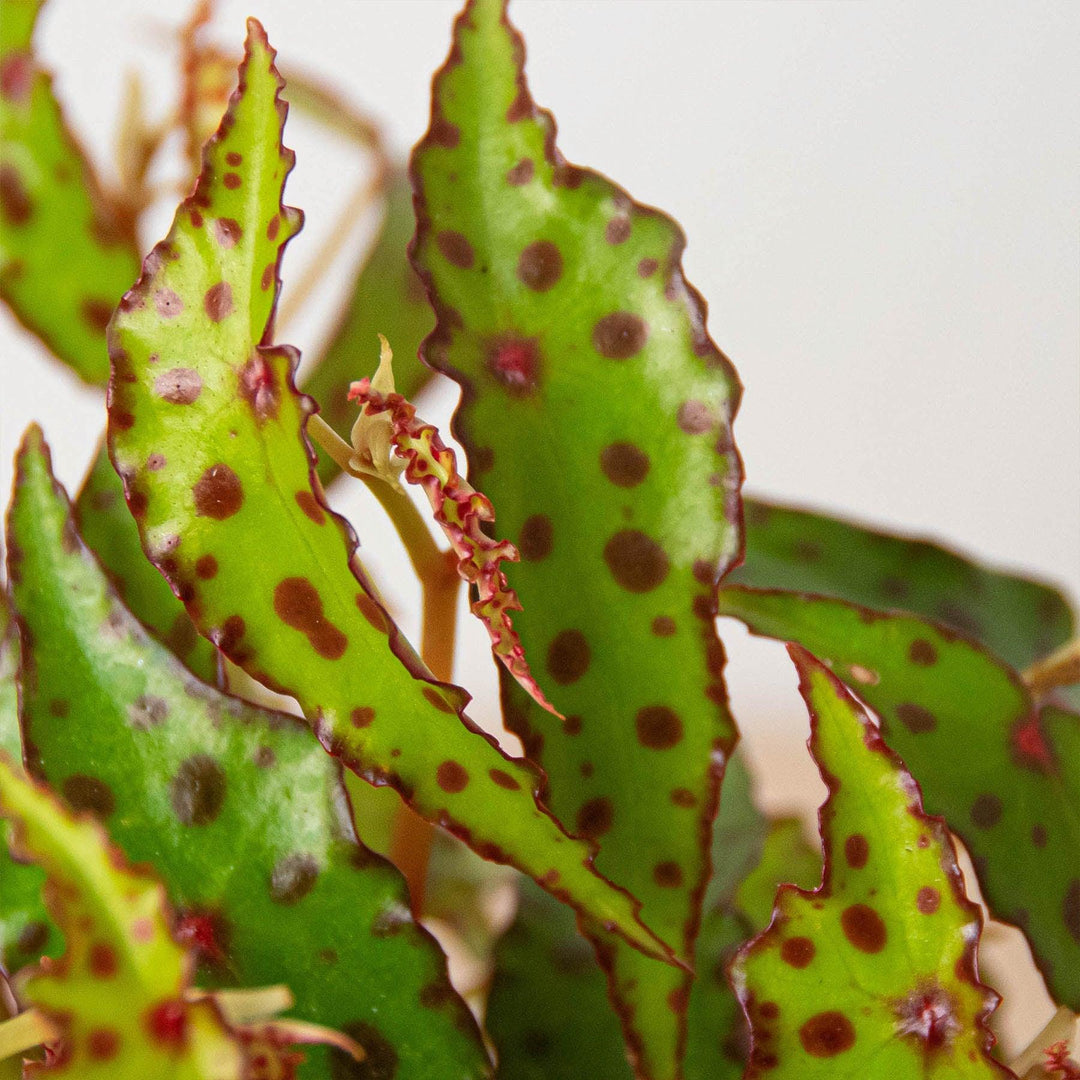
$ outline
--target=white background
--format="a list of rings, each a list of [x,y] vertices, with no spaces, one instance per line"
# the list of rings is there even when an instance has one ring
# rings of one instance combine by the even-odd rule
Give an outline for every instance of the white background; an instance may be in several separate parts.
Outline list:
[[[719,3],[517,0],[511,11],[529,43],[529,75],[535,98],[556,113],[565,156],[607,172],[636,197],[673,213],[689,234],[686,272],[710,302],[712,336],[734,361],[747,388],[735,430],[751,489],[940,538],[996,563],[1053,578],[1080,598],[1080,153],[1080,5],[1060,3]],[[384,123],[390,142],[403,153],[426,127],[429,77],[444,57],[456,2],[250,0],[220,4],[214,36],[238,50],[248,13],[262,17],[284,68],[294,64],[340,86]],[[49,0],[38,39],[72,123],[106,172],[124,72],[138,68],[159,113],[172,101],[177,83],[170,36],[187,5],[113,0]],[[76,486],[102,424],[100,400],[47,358],[4,312],[1,321],[0,486],[10,484],[10,458],[25,422],[40,419],[56,452],[61,480]],[[356,159],[295,118],[287,139],[300,155],[287,196],[309,220],[285,262],[285,282],[313,257],[358,176]],[[723,627],[732,644],[731,688],[752,751],[763,755],[776,736],[800,742],[805,728],[777,651]],[[316,346],[347,276],[347,259],[309,316],[282,330],[302,350]],[[478,694],[477,712],[492,717],[491,677],[476,627],[465,634],[473,658],[458,676]],[[376,552],[368,557],[389,579],[390,598],[407,606],[416,594],[392,559]],[[367,552],[386,539],[361,497],[349,498]],[[143,239],[148,245],[165,233],[175,201],[157,207]],[[800,802],[775,775],[765,786],[772,804]],[[444,420],[453,398],[445,390],[425,405],[432,419]],[[375,358],[357,358],[361,375]]]

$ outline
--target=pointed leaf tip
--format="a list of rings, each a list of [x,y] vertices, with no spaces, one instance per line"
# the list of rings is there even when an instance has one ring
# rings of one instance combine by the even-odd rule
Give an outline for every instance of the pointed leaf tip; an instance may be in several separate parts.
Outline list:
[[[967,899],[949,834],[942,821],[924,814],[917,785],[843,684],[804,648],[789,646],[811,718],[810,747],[829,791],[819,815],[825,862],[821,886],[812,892],[781,885],[771,925],[739,951],[732,971],[737,991],[752,1030],[752,1049],[746,1076],[804,1080],[920,1075],[928,1079],[1009,1077],[1011,1073],[987,1055],[994,1041],[984,1023],[1000,999],[978,981],[975,955],[981,924],[978,907]]]

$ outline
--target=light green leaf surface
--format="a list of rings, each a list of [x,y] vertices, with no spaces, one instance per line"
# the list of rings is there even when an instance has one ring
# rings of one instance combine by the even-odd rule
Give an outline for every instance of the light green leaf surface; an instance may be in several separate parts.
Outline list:
[[[917,786],[841,682],[803,649],[790,648],[812,720],[811,748],[830,793],[820,813],[825,869],[821,887],[812,892],[781,886],[771,926],[741,951],[734,971],[740,998],[752,1025],[752,1048],[746,1079],[911,1080],[979,1080],[1012,1075],[986,1054],[993,1040],[982,1024],[997,1002],[997,996],[977,981],[975,952],[980,928],[979,908],[967,899],[949,835],[941,821],[924,815]]]
[[[670,951],[637,920],[637,903],[592,871],[592,845],[568,837],[535,797],[540,784],[535,769],[507,757],[460,712],[468,697],[457,687],[435,682],[375,599],[360,566],[351,529],[327,508],[313,473],[313,459],[302,433],[312,403],[293,388],[294,350],[269,345],[281,247],[299,226],[299,212],[281,206],[281,191],[293,158],[280,144],[284,107],[276,98],[281,85],[260,27],[252,21],[240,89],[207,153],[196,192],[179,209],[169,238],[151,252],[137,287],[126,295],[110,334],[114,379],[110,413],[110,448],[148,554],[164,573],[198,627],[223,653],[265,684],[295,696],[327,750],[373,784],[394,786],[421,815],[455,832],[487,858],[514,863],[568,901],[658,956]]]

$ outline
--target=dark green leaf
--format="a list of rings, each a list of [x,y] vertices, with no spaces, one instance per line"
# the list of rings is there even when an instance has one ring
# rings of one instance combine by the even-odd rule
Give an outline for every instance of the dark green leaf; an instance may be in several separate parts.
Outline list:
[[[92,170],[69,131],[53,93],[51,76],[38,66],[30,41],[41,0],[8,0],[4,5],[0,49],[0,294],[17,318],[85,381],[104,384],[109,374],[105,327],[122,293],[138,273],[139,261],[132,221],[126,220],[103,196]]]
[[[820,813],[825,869],[821,887],[812,892],[781,886],[771,927],[742,950],[733,971],[753,1032],[749,1077],[845,1080],[888,1080],[917,1076],[929,1080],[1005,1077],[1013,1074],[987,1056],[994,1039],[983,1025],[998,997],[977,981],[976,950],[981,923],[978,907],[967,899],[948,832],[941,821],[923,813],[917,785],[839,680],[804,650],[791,648],[812,720],[811,748],[830,793]]]
[[[468,697],[460,688],[436,682],[386,615],[360,566],[352,530],[326,507],[303,431],[312,404],[293,387],[294,350],[268,345],[282,245],[299,227],[299,212],[281,206],[281,192],[293,157],[279,143],[285,106],[276,98],[281,84],[261,30],[253,22],[240,88],[206,153],[204,169],[193,195],[180,207],[168,238],[150,254],[138,285],[125,296],[109,339],[115,369],[110,414],[110,448],[148,554],[167,577],[201,632],[256,679],[297,698],[326,748],[371,783],[394,786],[421,815],[452,830],[489,858],[511,862],[655,955],[669,952],[637,919],[637,902],[592,871],[590,843],[569,838],[537,799],[540,778],[531,766],[507,757],[461,713]]]
[[[122,606],[73,528],[66,499],[51,477],[40,433],[34,430],[21,453],[9,529],[22,557],[12,563],[15,603],[29,642],[23,716],[36,770],[76,807],[101,813],[114,840],[132,861],[153,863],[179,909],[178,933],[199,951],[204,984],[252,986],[285,983],[296,998],[294,1016],[347,1031],[368,1047],[373,1059],[397,1062],[396,1079],[487,1076],[487,1059],[468,1011],[446,981],[444,959],[432,939],[411,920],[402,879],[394,869],[355,841],[339,769],[297,720],[228,698],[194,679]],[[305,1078],[326,1076],[326,1051],[317,1049],[300,1072]]]
[[[725,583],[819,594],[881,610],[901,610],[937,621],[976,639],[1017,668],[1024,668],[1071,638],[1074,620],[1063,594],[1042,582],[987,568],[936,543],[887,533],[846,520],[755,499],[744,500],[746,546],[745,563],[733,571]]]
[[[477,483],[495,505],[495,533],[515,541],[523,560],[506,571],[524,609],[514,618],[534,673],[565,724],[504,683],[505,720],[548,774],[552,807],[582,834],[602,838],[598,867],[643,900],[645,914],[688,954],[696,931],[720,771],[735,738],[721,679],[723,656],[712,623],[714,584],[738,548],[737,495],[740,473],[729,427],[740,389],[729,364],[705,333],[703,304],[681,275],[682,233],[668,217],[642,206],[604,178],[566,163],[555,148],[553,119],[536,108],[524,82],[522,41],[508,23],[502,0],[473,0],[459,19],[449,60],[436,78],[431,127],[413,156],[419,219],[413,258],[434,299],[438,326],[423,348],[426,360],[461,383],[464,397],[455,421]],[[676,1074],[689,977],[651,963],[595,931],[642,1074],[658,1078]]]
[[[720,612],[744,621],[756,633],[801,644],[828,663],[880,716],[885,736],[921,785],[928,811],[944,816],[972,854],[986,901],[995,917],[1022,927],[1055,999],[1080,1008],[1080,748],[1080,717],[1051,709],[1040,716],[1017,674],[974,643],[934,623],[906,615],[889,615],[813,595],[731,588],[720,590]]]

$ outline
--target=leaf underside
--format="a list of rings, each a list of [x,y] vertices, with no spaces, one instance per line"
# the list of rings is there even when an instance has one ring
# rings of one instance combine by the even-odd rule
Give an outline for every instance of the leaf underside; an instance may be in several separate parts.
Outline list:
[[[197,681],[125,611],[74,530],[65,496],[52,479],[40,432],[32,431],[20,456],[15,499],[10,516],[11,546],[24,553],[12,566],[13,591],[22,630],[31,644],[24,669],[23,723],[34,769],[76,808],[96,812],[130,860],[152,862],[179,909],[176,926],[200,957],[203,985],[288,985],[296,1002],[291,1016],[343,1030],[365,1047],[372,1061],[395,1062],[397,1079],[434,1080],[448,1069],[463,1077],[488,1076],[487,1059],[471,1016],[446,979],[444,959],[431,938],[413,924],[401,875],[358,843],[352,831],[339,769],[296,719],[247,705]],[[301,1078],[326,1076],[326,1050],[316,1047],[298,1073]],[[335,1049],[336,1068],[348,1060]]]
[[[85,381],[104,385],[109,373],[105,331],[114,306],[139,270],[133,222],[126,220],[103,196],[90,165],[70,133],[52,89],[51,76],[37,65],[32,46],[32,33],[41,0],[11,0],[5,4],[0,47],[0,296],[19,320]]]
[[[511,862],[655,955],[670,952],[637,921],[635,901],[592,871],[592,846],[569,838],[536,799],[539,777],[527,764],[508,758],[460,712],[468,698],[458,687],[435,682],[374,598],[355,554],[356,541],[348,525],[328,510],[313,471],[313,456],[301,432],[312,407],[293,385],[294,350],[269,346],[281,248],[300,224],[299,212],[281,206],[282,187],[293,158],[279,143],[285,106],[276,98],[281,85],[262,31],[253,21],[239,89],[207,153],[196,192],[179,208],[170,237],[151,252],[137,286],[126,295],[111,329],[110,449],[149,558],[162,570],[197,626],[223,653],[263,683],[297,698],[326,749],[371,783],[394,786],[421,815],[457,833],[487,858]]]
[[[756,634],[798,643],[826,662],[878,714],[887,740],[919,782],[928,812],[943,816],[971,853],[987,905],[995,917],[1022,928],[1053,996],[1061,1003],[1080,1006],[1080,717],[1060,710],[1036,707],[1016,673],[973,642],[929,621],[901,614],[884,614],[828,598],[734,587],[720,591],[720,613],[741,620]]]
[[[918,1076],[928,1080],[1004,1077],[1012,1074],[986,1054],[993,1040],[982,1023],[997,1004],[998,996],[977,981],[975,955],[980,927],[978,908],[967,899],[945,824],[923,813],[917,785],[840,681],[804,649],[789,646],[812,719],[811,749],[830,792],[819,816],[826,865],[821,886],[812,892],[781,885],[771,926],[739,952],[733,975],[753,1033],[748,1077],[883,1080]]]
[[[580,833],[601,839],[598,867],[643,900],[645,917],[689,953],[696,932],[719,775],[735,737],[721,682],[723,654],[713,632],[713,585],[738,548],[738,465],[729,429],[740,389],[728,363],[705,333],[703,304],[681,275],[682,234],[669,218],[636,203],[608,180],[565,163],[554,146],[554,122],[534,106],[523,75],[523,47],[499,0],[475,0],[459,18],[449,59],[435,80],[431,128],[413,155],[419,228],[412,256],[436,307],[437,328],[424,345],[424,358],[463,387],[454,432],[467,448],[472,481],[492,499],[497,535],[509,537],[523,556],[506,573],[524,608],[514,619],[536,678],[565,721],[539,708],[507,678],[503,680],[504,720],[548,774],[551,806]],[[642,959],[590,927],[610,974],[641,1075],[676,1076],[689,977]]]

